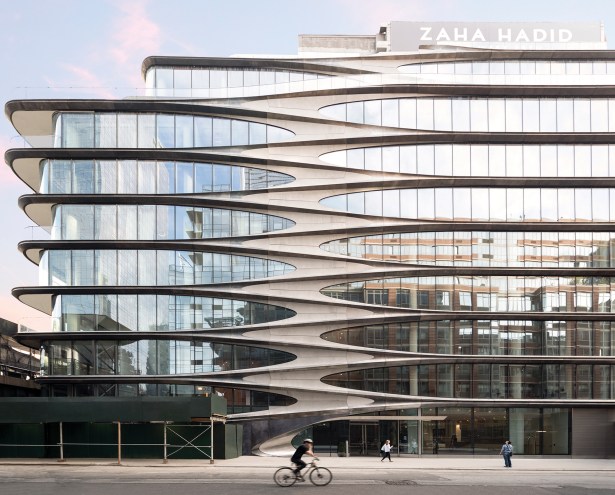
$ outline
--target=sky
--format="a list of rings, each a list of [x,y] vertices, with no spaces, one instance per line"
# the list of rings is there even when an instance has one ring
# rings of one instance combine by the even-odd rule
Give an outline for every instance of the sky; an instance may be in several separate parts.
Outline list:
[[[376,34],[381,24],[393,21],[602,21],[611,47],[615,48],[615,1],[608,0],[259,0],[0,0],[0,60],[1,64],[0,97],[3,103],[16,99],[38,99],[121,98],[142,94],[141,63],[145,57],[153,55],[186,56],[229,56],[235,54],[296,54],[298,34]],[[19,253],[17,246],[20,241],[39,237],[33,224],[18,207],[18,197],[31,191],[0,161],[0,317],[40,330],[50,330],[50,318],[18,302],[10,293],[13,287],[38,285],[37,267]],[[0,117],[0,153],[24,145],[7,118]]]

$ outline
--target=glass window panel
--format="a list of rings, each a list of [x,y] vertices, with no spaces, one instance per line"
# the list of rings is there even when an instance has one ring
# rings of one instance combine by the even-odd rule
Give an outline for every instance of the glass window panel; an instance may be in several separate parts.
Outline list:
[[[95,115],[95,148],[117,148],[117,114],[103,114],[99,113]]]
[[[117,191],[117,162],[113,160],[107,161],[101,161],[97,160],[94,162],[95,176],[95,193],[102,194],[115,194]]]
[[[460,98],[454,98],[452,101],[452,129],[461,132],[466,131],[470,131],[470,104],[469,100]]]
[[[573,100],[569,99],[557,99],[557,132],[574,132],[574,121]]]
[[[436,188],[435,191],[435,216],[436,220],[449,220],[453,219],[453,196],[452,189],[448,188]]]
[[[434,173],[437,175],[449,176],[453,175],[452,169],[453,165],[453,145],[435,145],[434,162]]]
[[[434,129],[434,117],[433,108],[434,100],[431,98],[418,98],[417,101],[417,128],[429,130]]]
[[[347,122],[356,123],[364,123],[363,106],[363,102],[354,102],[346,104],[346,111],[347,115],[346,120]]]
[[[558,148],[558,177],[574,177],[574,150],[573,146],[567,146],[560,145]]]
[[[507,221],[520,222],[523,220],[523,190],[510,188],[507,191]]]
[[[382,170],[388,172],[399,172],[399,147],[395,146],[388,146],[382,148]]]
[[[176,191],[178,194],[187,193],[194,193],[193,180],[193,163],[176,162]]]
[[[417,168],[417,158],[416,154],[417,146],[400,146],[400,173],[416,174]],[[614,154],[615,157],[615,151]]]
[[[541,160],[541,177],[557,177],[558,173],[557,146],[549,145],[540,145]]]
[[[398,127],[400,126],[399,121],[399,100],[395,99],[386,99],[382,101],[382,126]]]
[[[93,252],[89,250],[75,250],[71,252],[72,264],[72,285],[83,286],[88,286],[95,285],[94,272],[94,259]]]
[[[231,172],[230,167],[226,165],[222,165],[214,164],[213,169],[213,187],[214,191],[231,191]]]
[[[591,221],[592,204],[592,200],[591,189],[585,189],[579,188],[574,191],[575,195],[575,213],[576,221]]]
[[[94,145],[94,113],[64,113],[61,120],[62,126],[62,147],[69,148],[92,148]]]
[[[366,169],[371,170],[382,170],[382,148],[378,147],[373,148],[365,148],[364,151]]]
[[[405,218],[417,218],[417,193],[416,189],[405,189],[400,191],[400,202],[401,216]]]
[[[194,188],[195,192],[199,193],[210,192],[214,190],[213,185],[213,181],[212,170],[213,168],[211,164],[195,163],[195,184]]]
[[[523,147],[519,145],[512,145],[506,147],[506,175],[509,177],[523,177]]]
[[[175,162],[157,162],[157,194],[171,194],[175,193]]]
[[[417,173],[425,175],[434,175],[434,145],[421,145],[417,147]]]
[[[591,132],[608,132],[608,100],[604,99],[590,99],[591,105]]]
[[[230,125],[230,120],[228,119],[213,118],[213,137],[212,146],[229,146],[231,142]]]
[[[117,238],[117,207],[114,205],[94,205],[94,211],[95,215],[94,220],[95,230],[94,235],[95,239],[113,240]]]
[[[178,148],[190,148],[194,146],[194,118],[191,116],[177,115],[175,118],[175,146]]]
[[[418,189],[418,218],[429,219],[434,219],[434,188],[425,188],[423,189]]]
[[[557,121],[556,100],[552,99],[541,99],[539,101],[540,109],[539,107],[540,119],[540,132],[557,132]]]
[[[133,250],[117,250],[118,258],[117,257],[118,274],[118,285],[125,286],[130,286],[137,285],[138,281],[137,274],[137,252]]]
[[[247,145],[249,142],[249,126],[248,122],[239,120],[232,120],[231,135],[232,138],[231,143],[233,145]]]
[[[228,88],[241,87],[244,85],[243,80],[243,74],[244,74],[242,70],[238,70],[226,69],[228,70],[227,74],[228,78]]]
[[[458,145],[453,147],[453,176],[471,176],[471,150],[469,146]]]
[[[346,104],[339,104],[335,105],[331,105],[323,108],[319,111],[323,116],[333,120],[337,120],[344,121],[346,120]]]
[[[558,207],[559,221],[565,221],[567,222],[574,221],[575,217],[574,208],[575,203],[574,200],[574,189],[558,189]]]
[[[147,161],[138,161],[138,190],[139,194],[156,194],[156,163]]]
[[[488,103],[488,108],[489,116],[488,114],[489,128],[489,132],[505,132],[506,128],[506,113],[505,100],[501,99],[491,99]]]
[[[365,213],[369,215],[375,215],[379,216],[382,215],[382,203],[383,191],[370,191],[365,193]]]
[[[365,101],[363,106],[364,114],[364,123],[371,125],[382,125],[382,108],[380,100],[372,100],[370,101]]]
[[[157,145],[156,128],[156,114],[138,114],[138,129],[137,133],[138,137],[138,148],[153,148],[160,147]]]
[[[156,240],[156,210],[155,205],[138,205],[138,240]]]
[[[117,131],[118,141],[118,148],[137,148],[137,115],[133,114],[118,114],[117,119],[118,133]]]
[[[540,146],[531,146],[527,145],[522,147],[523,149],[523,175],[527,177],[540,177],[541,174],[540,169]]]
[[[118,194],[137,194],[137,165],[136,161],[128,160],[122,160],[117,162],[118,180]]]
[[[484,99],[474,99],[470,101],[470,120],[471,130],[474,132],[489,132],[488,105],[488,100]]]
[[[437,98],[433,100],[434,108],[434,129],[446,131],[452,130],[452,114],[451,99],[446,99]]]
[[[94,252],[95,264],[95,285],[103,286],[106,285],[113,286],[117,285],[117,251],[113,250],[97,250]]]
[[[609,156],[609,150],[608,146],[604,145],[595,145],[591,147],[591,163],[592,167],[591,174],[594,177],[605,177],[609,175],[609,166],[608,162]]]
[[[468,221],[472,220],[472,211],[471,207],[472,203],[472,194],[471,189],[467,188],[453,188],[454,200],[454,212],[455,220],[463,220]]]
[[[173,115],[158,114],[156,119],[157,131],[157,137],[155,147],[160,148],[175,148],[175,119]]]
[[[228,87],[227,76],[227,71],[224,69],[209,69],[209,88],[224,88]]]
[[[137,206],[131,205],[118,205],[118,239],[137,239]]]
[[[265,124],[255,123],[249,123],[249,144],[262,144],[266,143],[267,139],[267,130]]]
[[[523,109],[522,105],[522,101],[518,99],[505,99],[506,115],[506,132],[523,132],[522,119]]]
[[[507,189],[492,189],[490,196],[490,209],[489,213],[491,221],[506,221],[506,205]]]
[[[611,99],[608,100],[609,124],[609,131],[611,132],[615,132],[615,100]],[[615,68],[615,64],[611,64],[614,66]]]
[[[399,102],[400,109],[399,112],[400,123],[400,127],[413,129],[417,129],[416,121],[416,99],[400,99]],[[613,128],[615,129],[615,124],[613,124]]]
[[[541,208],[541,204],[540,197],[541,190],[532,188],[533,189],[524,189],[524,221],[540,221]]]
[[[591,148],[588,146],[582,146],[578,145],[574,147],[574,151],[575,177],[591,177]]]
[[[387,216],[400,218],[400,190],[390,190],[388,191],[383,191],[383,195],[384,199],[383,204],[383,215]]]
[[[208,117],[194,117],[194,147],[212,147],[212,118]]]
[[[472,220],[489,220],[489,190],[484,188],[472,188]]]
[[[553,189],[542,189],[541,208],[541,217],[543,221],[558,221],[557,208],[557,190]]]
[[[73,181],[72,192],[75,194],[92,194],[94,191],[94,165],[93,161],[77,160],[73,163]]]
[[[539,101],[534,99],[524,99],[523,102],[523,132],[539,132],[540,128],[540,122]]]
[[[70,193],[72,188],[72,181],[73,165],[70,160],[51,160],[49,163],[50,168],[49,179],[49,189],[51,193],[62,194]]]
[[[351,193],[346,196],[347,200],[347,207],[345,208],[348,212],[361,214],[365,213],[365,205],[364,207],[366,193],[360,192],[358,193]]]
[[[574,99],[574,132],[591,132],[591,124],[590,99]]]
[[[609,222],[609,190],[601,188],[596,188],[591,190],[592,198],[592,220],[596,222]]]
[[[346,163],[349,168],[361,169],[365,169],[366,166],[365,161],[365,156],[364,149],[359,148],[357,149],[351,149],[343,152],[346,160],[343,164],[339,164],[345,167]],[[367,168],[371,170],[381,170],[381,163],[368,163]]]
[[[138,284],[142,286],[156,286],[156,250],[141,250],[137,252],[138,258],[137,260],[138,264]]]

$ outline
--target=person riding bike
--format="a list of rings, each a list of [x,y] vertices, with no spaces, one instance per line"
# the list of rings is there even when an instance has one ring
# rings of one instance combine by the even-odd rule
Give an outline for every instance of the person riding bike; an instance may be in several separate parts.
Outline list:
[[[293,462],[297,467],[293,471],[299,480],[303,480],[300,474],[301,470],[305,468],[308,465],[301,459],[303,455],[308,455],[316,458],[313,452],[313,439],[307,438],[303,440],[303,444],[298,447],[295,452],[291,458],[291,462]]]

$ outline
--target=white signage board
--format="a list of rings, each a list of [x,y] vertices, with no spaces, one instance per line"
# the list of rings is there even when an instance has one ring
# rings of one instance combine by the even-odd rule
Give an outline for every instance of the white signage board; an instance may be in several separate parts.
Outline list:
[[[570,23],[542,22],[531,23],[519,22],[486,22],[474,23],[452,22],[416,22],[392,21],[390,25],[389,37],[392,51],[416,51],[422,45],[477,43],[550,43],[598,43],[605,42],[601,22]]]

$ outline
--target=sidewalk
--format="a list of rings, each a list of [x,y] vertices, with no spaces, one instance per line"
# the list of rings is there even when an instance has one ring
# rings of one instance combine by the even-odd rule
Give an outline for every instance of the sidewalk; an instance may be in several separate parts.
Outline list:
[[[321,457],[319,465],[340,470],[357,470],[372,469],[375,465],[384,466],[390,470],[503,470],[503,461],[500,455],[482,456],[439,456],[409,457],[393,457],[393,462],[385,461],[381,463],[379,457]],[[180,459],[170,459],[165,465],[161,459],[122,459],[121,467],[130,468],[191,468],[221,470],[233,470],[238,467],[240,472],[246,469],[255,470],[261,469],[270,470],[278,466],[291,465],[288,457],[274,457],[243,456],[234,459],[216,460],[211,464],[208,460]],[[615,459],[589,459],[583,458],[514,456],[513,461],[513,469],[524,471],[615,471]],[[118,466],[117,459],[69,459],[61,463],[56,459],[0,459],[0,466],[36,465],[59,466]]]

